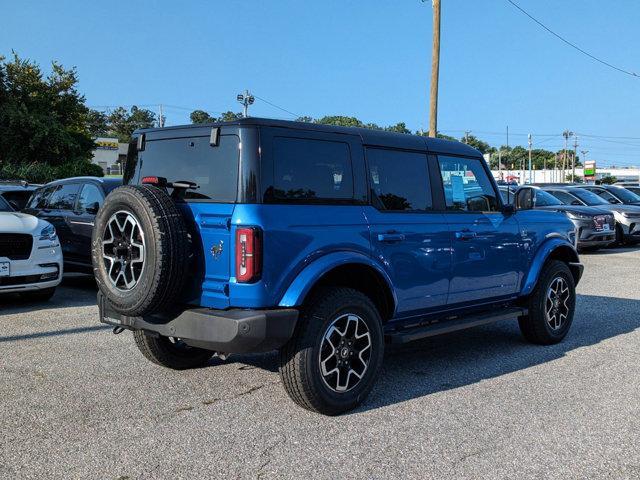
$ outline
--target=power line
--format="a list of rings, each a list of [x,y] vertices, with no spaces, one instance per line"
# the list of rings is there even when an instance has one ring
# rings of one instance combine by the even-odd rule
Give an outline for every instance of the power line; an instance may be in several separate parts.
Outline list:
[[[262,98],[254,93],[253,96],[258,99],[274,107],[291,115],[296,118],[298,118],[302,117],[302,116],[283,108],[263,98]]]
[[[628,71],[605,61],[595,56],[576,45],[555,32],[531,15],[512,0],[505,0],[508,2],[544,29],[559,39],[566,44],[577,50],[583,54],[600,63],[620,72],[637,78],[639,75],[634,72]]]

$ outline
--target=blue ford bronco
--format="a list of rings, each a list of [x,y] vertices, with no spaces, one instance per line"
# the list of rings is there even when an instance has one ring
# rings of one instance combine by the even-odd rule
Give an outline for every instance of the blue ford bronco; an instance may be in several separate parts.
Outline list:
[[[91,256],[99,289],[100,321],[114,326],[115,333],[131,329],[138,348],[151,361],[174,370],[206,365],[213,355],[279,350],[279,369],[284,388],[296,404],[330,416],[356,407],[370,392],[381,368],[385,344],[397,344],[505,319],[517,319],[525,339],[541,345],[562,341],[572,324],[576,300],[575,289],[583,270],[576,251],[574,226],[564,214],[534,209],[522,210],[504,204],[485,160],[478,151],[462,143],[382,131],[253,118],[226,123],[139,130],[131,143],[124,173],[124,185],[110,192],[96,217]]]

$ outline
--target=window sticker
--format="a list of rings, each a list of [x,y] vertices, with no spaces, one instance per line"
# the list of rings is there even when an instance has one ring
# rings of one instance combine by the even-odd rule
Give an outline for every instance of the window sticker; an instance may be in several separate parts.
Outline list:
[[[466,200],[464,188],[464,180],[462,176],[453,174],[451,175],[452,195],[452,199],[454,203],[464,203]]]

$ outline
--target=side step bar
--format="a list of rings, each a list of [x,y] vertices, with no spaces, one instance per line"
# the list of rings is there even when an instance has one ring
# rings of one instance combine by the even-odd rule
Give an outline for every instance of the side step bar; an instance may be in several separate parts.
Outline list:
[[[424,338],[443,334],[504,320],[515,319],[521,316],[527,315],[528,311],[526,308],[514,307],[462,317],[437,318],[417,326],[404,329],[400,329],[386,333],[387,343],[396,344],[402,344]]]

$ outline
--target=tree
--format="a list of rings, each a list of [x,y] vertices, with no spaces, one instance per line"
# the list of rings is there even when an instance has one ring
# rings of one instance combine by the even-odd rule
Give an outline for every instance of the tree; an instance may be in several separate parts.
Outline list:
[[[364,127],[365,125],[360,120],[355,117],[341,116],[326,116],[321,118],[314,121],[316,123],[330,125],[350,127]]]
[[[483,154],[496,152],[495,148],[490,146],[487,142],[482,141],[473,135],[469,135],[461,138],[462,142],[478,150]]]
[[[603,176],[600,180],[600,184],[609,185],[615,184],[617,181],[617,177],[610,175],[605,175],[607,176]]]
[[[213,117],[207,112],[202,110],[194,110],[190,115],[190,119],[193,124],[214,123],[217,119]]]
[[[75,69],[66,69],[57,62],[52,62],[52,72],[45,78],[40,68],[35,62],[21,59],[14,51],[12,61],[0,56],[0,164],[22,165],[33,163],[43,163],[54,166],[69,162],[87,162],[91,158],[94,145],[87,123],[88,110],[84,103],[85,99],[77,90],[77,74]]]
[[[574,179],[573,173],[572,175],[571,173],[566,175],[566,181],[574,183],[584,183],[584,181],[583,177],[576,175]]]
[[[123,107],[118,107],[107,115],[107,135],[117,137],[120,142],[129,142],[133,131],[144,128],[150,128],[157,124],[156,114],[150,110],[139,108],[136,106],[132,106],[129,112]]]
[[[411,132],[406,126],[405,122],[400,122],[395,125],[384,128],[385,131],[395,132],[399,133],[410,134]]]
[[[195,124],[228,122],[234,121],[243,117],[242,113],[229,111],[222,113],[222,115],[218,117],[211,116],[208,112],[201,110],[194,110],[190,115],[191,122]]]

